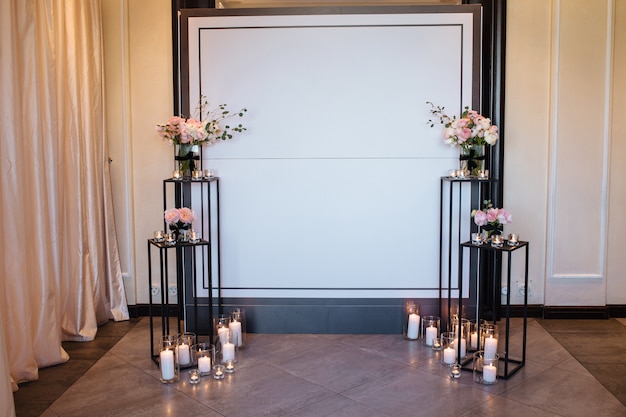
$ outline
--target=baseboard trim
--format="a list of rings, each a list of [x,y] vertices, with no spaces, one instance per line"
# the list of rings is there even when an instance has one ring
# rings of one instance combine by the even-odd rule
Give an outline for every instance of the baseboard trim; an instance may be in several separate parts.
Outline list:
[[[606,306],[544,306],[543,318],[546,319],[610,319],[610,309]]]
[[[238,307],[245,309],[248,317],[247,330],[252,333],[358,333],[362,334],[373,333],[397,333],[402,327],[402,306],[406,300],[395,299],[250,299],[223,299],[222,310],[227,313],[231,308]],[[527,305],[527,318],[560,319],[593,319],[626,318],[626,305],[588,306],[557,306]],[[436,299],[415,300],[420,306],[422,315],[437,315],[438,303]],[[149,317],[149,304],[137,304],[128,306],[130,317]],[[523,317],[524,309],[523,305],[511,305],[509,311],[512,318]],[[168,307],[169,317],[178,316],[178,307],[174,305]],[[161,305],[152,305],[152,316],[161,316]],[[505,317],[505,307],[501,307],[501,317]]]

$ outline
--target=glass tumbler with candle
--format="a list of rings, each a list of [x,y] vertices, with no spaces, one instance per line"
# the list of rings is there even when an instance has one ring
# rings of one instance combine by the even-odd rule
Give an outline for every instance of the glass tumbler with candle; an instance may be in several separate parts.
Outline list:
[[[160,348],[159,359],[160,380],[164,383],[169,383],[179,381],[179,368],[176,354],[178,343],[178,337],[174,335],[167,335],[163,337]]]
[[[442,352],[440,357],[440,361],[443,365],[447,366],[451,366],[457,363],[457,350],[456,352],[457,338],[456,333],[452,332],[443,332],[441,336]]]
[[[434,339],[439,336],[440,320],[439,316],[429,316],[431,315],[422,317],[421,337],[422,337],[424,345],[432,347]]]
[[[230,311],[230,319],[229,328],[232,340],[232,341],[237,349],[242,349],[245,347],[246,339],[246,324],[245,311],[240,308],[236,308]]]
[[[475,351],[473,358],[473,378],[475,382],[487,385],[494,384],[497,382],[498,367],[499,355],[497,354],[492,358],[485,357],[484,352],[482,351]]]
[[[499,330],[497,325],[488,323],[486,323],[481,326],[481,338],[480,340],[481,344],[479,348],[484,351],[484,356],[488,358],[492,358],[496,356],[498,347]]]
[[[221,362],[224,367],[224,372],[231,373],[235,371],[235,365],[237,362],[237,350],[235,344],[236,340],[233,340],[232,333],[229,332],[229,337],[226,343],[222,343],[221,356]]]
[[[213,364],[215,364],[215,350],[214,345],[206,343],[196,343],[192,348],[192,355],[194,363],[198,370],[201,376],[205,376],[211,374],[212,370]]]
[[[420,324],[419,305],[412,301],[409,301],[405,303],[403,315],[403,335],[405,339],[410,340],[417,340],[420,336],[419,332]]]
[[[229,327],[230,321],[230,315],[220,314],[215,320],[215,330],[214,334],[215,336],[215,347],[216,353],[221,352],[222,346],[224,343],[228,342],[230,335],[230,331]]]
[[[178,363],[180,368],[187,368],[192,366],[193,364],[191,348],[195,343],[195,333],[184,333],[179,335],[178,339],[178,343],[176,348],[177,358]]]

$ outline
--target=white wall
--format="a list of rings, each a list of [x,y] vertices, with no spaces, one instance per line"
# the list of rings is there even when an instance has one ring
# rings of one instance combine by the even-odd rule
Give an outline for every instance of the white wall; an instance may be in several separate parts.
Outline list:
[[[530,303],[551,305],[587,305],[626,304],[626,259],[621,252],[626,223],[621,212],[626,202],[622,170],[626,163],[626,133],[620,118],[626,108],[626,83],[622,74],[626,73],[626,0],[508,0],[505,174],[504,206],[514,213],[514,223],[509,228],[531,242],[530,271]],[[107,92],[109,118],[108,131],[111,153],[116,215],[130,304],[145,303],[148,295],[146,246],[145,241],[161,223],[161,180],[171,173],[171,152],[154,134],[154,123],[168,118],[172,110],[170,1],[165,0],[103,0],[106,40]]]
[[[515,225],[532,244],[531,263],[531,302],[553,305],[587,305],[623,304],[626,300],[623,272],[624,262],[619,255],[617,236],[624,234],[624,222],[615,212],[624,203],[623,186],[616,167],[624,164],[623,135],[612,116],[617,109],[610,104],[623,106],[624,84],[616,74],[624,74],[623,45],[620,50],[613,33],[623,33],[624,2],[602,1],[586,0],[544,1],[508,0],[505,178],[505,204],[515,215]]]

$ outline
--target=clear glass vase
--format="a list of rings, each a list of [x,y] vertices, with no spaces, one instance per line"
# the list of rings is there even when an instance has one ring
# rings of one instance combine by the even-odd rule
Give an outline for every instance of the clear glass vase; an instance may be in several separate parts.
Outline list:
[[[176,169],[181,173],[183,177],[190,177],[194,171],[201,169],[199,161],[200,159],[198,147],[197,145],[187,144],[176,144],[176,150],[175,159],[177,164]]]
[[[461,152],[459,157],[460,165],[460,169],[466,174],[464,175],[479,176],[484,171],[485,159],[485,145],[470,145],[468,146],[461,146]]]

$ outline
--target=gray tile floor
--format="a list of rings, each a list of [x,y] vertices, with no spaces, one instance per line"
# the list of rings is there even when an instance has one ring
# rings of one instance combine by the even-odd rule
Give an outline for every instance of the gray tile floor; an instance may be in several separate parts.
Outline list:
[[[449,379],[447,368],[440,364],[438,353],[417,342],[404,341],[400,335],[283,335],[249,334],[247,348],[241,351],[237,372],[220,381],[205,376],[199,385],[190,385],[183,371],[180,382],[162,385],[158,378],[158,367],[150,360],[148,319],[143,318],[41,414],[46,417],[61,416],[255,416],[321,417],[444,416],[466,417],[475,416],[626,416],[626,407],[535,319],[529,319],[526,366],[515,375],[492,386],[485,386],[473,382],[471,372],[463,372],[460,380]],[[512,341],[519,333],[521,320],[516,320],[513,328]],[[519,344],[513,344],[511,354],[520,350]],[[22,415],[35,415],[20,407]],[[615,321],[624,328],[626,321]]]

